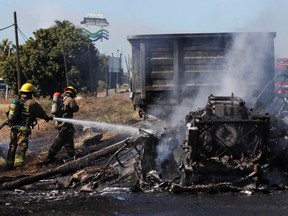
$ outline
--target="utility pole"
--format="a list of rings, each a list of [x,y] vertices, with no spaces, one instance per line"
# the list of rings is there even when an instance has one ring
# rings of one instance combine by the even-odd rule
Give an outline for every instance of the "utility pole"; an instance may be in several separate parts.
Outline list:
[[[88,42],[88,54],[89,66],[90,82],[91,93],[95,92],[94,91],[94,78],[92,70],[92,63],[90,51],[90,45]]]
[[[67,64],[65,52],[64,40],[63,35],[63,31],[61,28],[62,34],[61,32],[62,42],[62,50],[64,65],[65,71],[66,81],[66,85],[69,86],[69,82],[68,73]]]
[[[59,28],[60,29],[62,50],[63,59],[64,63],[65,74],[66,80],[66,85],[69,86],[69,82],[68,71],[66,57],[65,51],[64,38],[64,32],[65,22],[61,23],[61,21],[57,20],[55,22]]]
[[[18,32],[18,28],[17,19],[16,10],[14,13],[14,20],[15,34],[16,48],[16,52],[17,68],[17,82],[18,92],[20,89],[22,84],[21,75],[20,59],[19,50]]]
[[[106,97],[108,97],[109,88],[108,83],[109,83],[108,78],[108,68],[107,61],[105,61],[105,69],[106,81],[105,79],[106,83]]]
[[[119,51],[117,48],[117,58],[119,58],[119,71],[117,71],[116,85],[116,88],[118,88],[119,84],[119,76],[120,70],[121,66],[120,68],[121,63],[119,55]],[[120,55],[121,57],[121,54]]]

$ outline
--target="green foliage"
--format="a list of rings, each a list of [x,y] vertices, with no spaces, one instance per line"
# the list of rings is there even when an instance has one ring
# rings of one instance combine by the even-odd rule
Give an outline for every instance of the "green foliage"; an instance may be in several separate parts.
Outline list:
[[[101,59],[97,49],[88,37],[88,36],[82,34],[80,28],[76,28],[73,24],[65,20],[63,21],[56,21],[54,25],[47,29],[39,29],[34,32],[34,38],[30,38],[23,46],[20,46],[20,58],[22,83],[27,81],[31,81],[39,91],[40,95],[51,95],[56,91],[62,91],[66,85],[72,85],[79,89],[87,87],[91,91],[95,90],[97,81],[105,76],[100,63]],[[7,58],[1,68],[2,68],[6,82],[12,87],[16,88],[17,71],[16,70],[16,58],[14,52],[11,57]],[[91,89],[91,74],[93,74],[92,80],[94,84],[95,89]]]
[[[12,91],[16,92],[17,88],[17,77],[16,60],[16,55],[13,55],[6,59],[6,60],[1,67],[3,70],[3,77],[5,81],[5,83],[9,85],[12,89]]]
[[[13,44],[12,46],[12,42],[7,39],[3,39],[1,44],[0,45],[0,61],[4,61],[13,53],[14,49]]]
[[[7,60],[13,53],[14,51],[14,47],[12,43],[12,42],[7,39],[3,39],[1,44],[0,45],[0,77],[3,77],[4,75],[4,64]]]

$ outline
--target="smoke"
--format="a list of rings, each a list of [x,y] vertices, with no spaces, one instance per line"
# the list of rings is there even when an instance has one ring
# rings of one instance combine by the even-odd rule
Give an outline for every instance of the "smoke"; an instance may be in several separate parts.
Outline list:
[[[241,98],[245,101],[247,106],[252,106],[261,90],[274,76],[274,52],[273,33],[231,33],[231,38],[224,41],[217,39],[214,41],[209,41],[211,50],[207,51],[202,51],[191,56],[184,56],[185,65],[179,68],[188,68],[187,63],[190,60],[190,71],[198,71],[195,73],[184,71],[186,75],[181,85],[182,89],[180,91],[183,98],[179,104],[172,106],[173,110],[169,112],[170,106],[160,106],[163,116],[166,114],[165,120],[169,126],[184,125],[185,117],[190,111],[194,111],[200,108],[204,108],[207,103],[208,97],[211,93],[215,96],[231,96],[232,92],[236,96]],[[166,158],[169,153],[167,150],[168,148],[164,141],[160,141],[158,149],[158,158]],[[177,136],[178,142],[183,143],[184,136]],[[190,86],[197,86],[198,91],[192,91]],[[179,134],[185,134],[182,130]],[[168,98],[175,97],[170,95]],[[155,113],[155,109],[152,111]]]
[[[288,1],[284,0],[280,0],[276,2],[272,0],[267,0],[267,5],[266,9],[262,11],[262,13],[253,20],[251,20],[244,25],[239,31],[254,32],[276,32],[277,36],[275,39],[275,57],[284,57],[288,56],[287,42],[288,34],[288,29],[285,20],[287,20],[287,13]]]
[[[200,75],[196,77],[193,77],[188,81],[186,76],[182,86],[182,94],[188,96],[182,100],[180,104],[176,105],[167,120],[170,124],[175,125],[180,121],[185,119],[185,115],[191,111],[200,108],[204,108],[207,102],[209,94],[213,94],[215,96],[231,96],[232,92],[236,96],[241,97],[249,106],[253,104],[262,88],[274,77],[274,60],[273,56],[274,52],[273,39],[273,33],[232,33],[232,39],[225,44],[225,50],[215,52],[211,54],[195,57],[199,63],[202,57],[202,62],[206,62],[205,68],[197,69]],[[189,82],[192,86],[192,84],[200,86],[196,94],[191,97],[192,93],[187,84]],[[220,49],[216,46],[224,46],[219,44],[215,43],[215,48]],[[198,64],[192,67],[199,67]],[[205,71],[205,73],[200,70]]]
[[[251,102],[255,101],[256,97],[259,92],[274,76],[274,69],[273,65],[274,60],[273,56],[274,52],[273,39],[270,34],[243,34],[238,34],[233,37],[232,45],[230,50],[227,53],[225,57],[224,71],[221,81],[220,79],[221,87],[216,93],[220,95],[225,95],[229,96],[233,92],[234,94],[251,103]]]

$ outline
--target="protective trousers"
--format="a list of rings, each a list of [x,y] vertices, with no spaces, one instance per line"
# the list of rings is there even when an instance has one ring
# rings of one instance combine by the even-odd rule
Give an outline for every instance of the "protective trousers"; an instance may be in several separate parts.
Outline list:
[[[50,148],[48,154],[47,158],[52,160],[64,145],[64,147],[69,157],[71,157],[71,158],[75,156],[74,142],[74,138],[73,140],[75,130],[72,124],[65,123],[62,127],[58,129],[59,131],[57,138],[55,139]]]
[[[25,158],[26,152],[28,148],[28,138],[30,134],[29,131],[23,131],[16,128],[11,128],[10,135],[10,143],[7,155],[6,163],[6,167],[7,169],[11,169],[15,166],[23,165],[25,161]]]

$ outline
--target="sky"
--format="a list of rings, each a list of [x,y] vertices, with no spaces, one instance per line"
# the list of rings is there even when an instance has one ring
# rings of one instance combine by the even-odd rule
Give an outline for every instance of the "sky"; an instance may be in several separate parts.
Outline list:
[[[101,53],[117,56],[119,52],[125,56],[130,55],[130,45],[127,39],[127,35],[156,34],[191,33],[239,32],[276,32],[275,45],[275,56],[280,57],[288,57],[288,27],[287,23],[288,17],[288,0],[191,0],[179,0],[175,1],[167,0],[103,0],[101,1],[95,0],[0,0],[1,4],[0,11],[0,30],[14,23],[14,10],[17,14],[18,27],[22,31],[19,34],[19,43],[23,44],[27,38],[35,36],[32,33],[40,28],[48,28],[55,24],[55,20],[67,20],[80,27],[87,27],[80,24],[88,13],[92,13],[103,14],[109,23],[105,29],[109,31],[109,40],[97,41],[95,45]],[[15,35],[14,28],[12,27],[0,31],[0,40],[7,38],[15,44]],[[88,26],[87,28],[95,32],[99,27],[92,29]]]

